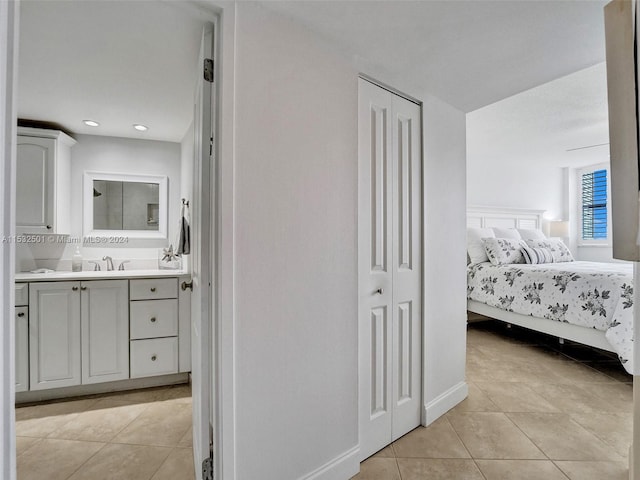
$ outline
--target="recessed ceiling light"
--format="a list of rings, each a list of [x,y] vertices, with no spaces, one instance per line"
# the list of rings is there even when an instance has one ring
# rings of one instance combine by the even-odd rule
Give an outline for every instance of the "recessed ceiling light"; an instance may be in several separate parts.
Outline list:
[[[144,125],[140,124],[134,124],[133,126],[135,130],[141,131],[143,132],[148,130],[148,127]]]
[[[98,122],[91,120],[83,120],[83,123],[88,126],[93,127],[98,127],[100,124]]]

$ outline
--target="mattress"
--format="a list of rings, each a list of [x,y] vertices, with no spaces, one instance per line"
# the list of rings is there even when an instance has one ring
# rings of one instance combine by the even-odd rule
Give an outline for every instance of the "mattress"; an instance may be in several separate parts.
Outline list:
[[[629,263],[601,263],[578,261],[532,265],[523,264],[493,265],[488,262],[467,266],[467,298],[507,311],[595,329],[602,331],[628,372],[633,374],[633,265]]]

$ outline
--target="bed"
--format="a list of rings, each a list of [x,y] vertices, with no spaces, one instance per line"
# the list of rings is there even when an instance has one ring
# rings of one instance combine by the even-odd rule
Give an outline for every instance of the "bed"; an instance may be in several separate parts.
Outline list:
[[[498,265],[486,262],[470,262],[467,268],[467,311],[616,353],[624,367],[629,373],[633,373],[633,265],[629,263],[564,262],[560,263],[545,263],[532,265],[521,263]],[[491,229],[499,236],[516,228],[520,231],[539,230],[542,225],[542,211],[477,207],[469,207],[467,221],[469,232]]]

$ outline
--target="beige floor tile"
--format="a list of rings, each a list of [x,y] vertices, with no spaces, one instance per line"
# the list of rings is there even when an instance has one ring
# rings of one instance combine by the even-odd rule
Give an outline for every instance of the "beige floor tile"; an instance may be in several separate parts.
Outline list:
[[[511,413],[507,414],[530,439],[552,460],[601,460],[618,461],[622,459],[614,450],[570,418],[568,414],[538,413]]]
[[[588,388],[590,393],[604,400],[606,405],[604,412],[613,413],[633,412],[633,389],[632,384],[617,382],[613,384],[594,384],[582,387],[586,389]]]
[[[472,456],[474,458],[501,459],[538,459],[545,458],[544,454],[522,433],[504,413],[475,412],[456,415],[448,417],[453,427]]]
[[[41,441],[41,439],[34,437],[24,437],[16,436],[16,456],[20,456],[26,452],[37,443]]]
[[[80,413],[61,427],[49,434],[48,438],[55,438],[79,440],[108,442],[112,439],[143,412],[147,408],[147,404],[137,404],[132,404],[107,406],[102,404],[101,408],[93,408],[87,411]]]
[[[159,397],[163,395],[165,390],[169,387],[163,387],[159,388],[153,388],[119,392],[99,397],[100,406],[132,404],[147,404],[158,401]]]
[[[396,460],[395,458],[389,458],[371,457],[360,464],[360,473],[353,477],[352,480],[401,480]]]
[[[190,405],[157,403],[149,405],[145,410],[111,441],[115,443],[121,443],[145,445],[176,446],[192,425],[192,411]]]
[[[192,404],[192,398],[191,387],[187,384],[182,385],[176,385],[165,389],[159,393],[158,398],[159,401],[171,401],[177,403]]]
[[[539,395],[531,388],[527,384],[511,382],[495,382],[493,383],[478,383],[478,388],[483,391],[492,402],[503,412],[559,412],[559,409],[543,397]]]
[[[558,383],[616,383],[616,380],[592,368],[586,364],[582,364],[565,358],[565,359],[547,357],[540,360],[542,365],[549,373],[549,382]]]
[[[616,414],[598,413],[591,413],[587,414],[570,414],[571,418],[576,422],[610,446],[623,457],[627,457],[629,448],[632,441],[633,418],[631,413],[620,413]]]
[[[192,480],[195,478],[193,454],[191,448],[175,448],[160,467],[157,472],[153,475],[152,480]]]
[[[467,398],[451,410],[448,414],[454,414],[464,412],[482,412],[486,411],[493,412],[501,411],[482,390],[473,382],[468,382],[469,393]]]
[[[152,446],[108,444],[78,469],[68,480],[149,480],[162,464],[171,452],[171,448]]]
[[[22,480],[65,480],[84,463],[104,446],[104,443],[51,439],[43,439],[29,451],[17,458],[17,479]]]
[[[473,460],[457,459],[416,459],[400,458],[398,461],[402,480],[422,480],[426,479],[433,480],[484,480],[483,476],[476,465]]]
[[[397,457],[434,458],[470,458],[470,455],[446,417],[442,417],[427,427],[419,427],[410,432],[393,443],[393,449]]]
[[[555,466],[553,462],[546,460],[476,460],[476,463],[487,480],[513,480],[517,477],[518,480],[567,480],[567,477]]]
[[[191,426],[179,442],[177,446],[180,447],[192,447],[193,443],[193,429]]]
[[[628,465],[624,462],[611,462],[575,461],[557,461],[556,464],[571,480],[628,480],[629,476]]]
[[[395,453],[392,446],[390,445],[375,453],[372,457],[383,458],[395,458]]]
[[[611,408],[606,401],[592,393],[592,387],[601,386],[598,384],[580,385],[574,384],[544,384],[536,383],[529,386],[534,392],[543,397],[549,402],[563,412],[571,413],[576,412],[586,413],[587,412],[608,412]]]
[[[68,401],[16,408],[16,434],[19,436],[38,437],[43,438],[64,425],[74,418],[80,413],[87,410],[90,406],[96,403],[97,399],[85,399],[81,400]]]
[[[28,420],[29,419],[50,417],[59,415],[63,415],[79,413],[85,411],[100,400],[97,398],[88,398],[86,399],[62,401],[35,405],[26,407],[16,406],[16,421]]]

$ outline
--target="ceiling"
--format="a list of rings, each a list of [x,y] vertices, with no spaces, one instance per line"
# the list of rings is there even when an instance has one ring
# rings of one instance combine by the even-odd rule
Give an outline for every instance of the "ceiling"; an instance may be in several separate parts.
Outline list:
[[[468,162],[507,164],[515,162],[529,162],[535,165],[548,165],[564,167],[580,167],[609,161],[609,140],[606,65],[602,63],[532,89],[475,111],[467,115],[467,150]]]
[[[603,7],[609,0],[581,1],[484,1],[306,1],[264,2],[268,7],[290,17],[335,43],[343,50],[384,68],[398,84],[409,85],[419,92],[431,93],[463,111],[468,112],[603,61],[605,57],[604,42]]]
[[[119,1],[21,1],[18,85],[18,118],[56,123],[73,133],[152,139],[180,142],[191,123],[197,62],[203,22],[177,2]],[[86,119],[96,120],[101,125],[96,128],[85,126],[81,121]],[[133,130],[132,124],[142,124],[150,127],[146,133]]]
[[[602,8],[606,1],[389,1],[276,1],[262,2],[266,7],[288,17],[332,43],[351,56],[389,73],[388,78],[419,92],[428,92],[467,112],[471,111],[552,80],[604,61],[604,44]],[[75,133],[180,141],[191,122],[196,63],[203,20],[182,2],[166,1],[30,1],[21,2],[18,112],[20,118],[54,122]],[[83,119],[97,120],[102,126],[93,129],[82,124]],[[146,124],[150,129],[142,134],[132,129],[134,123]],[[215,0],[200,0],[205,3],[213,4]]]

